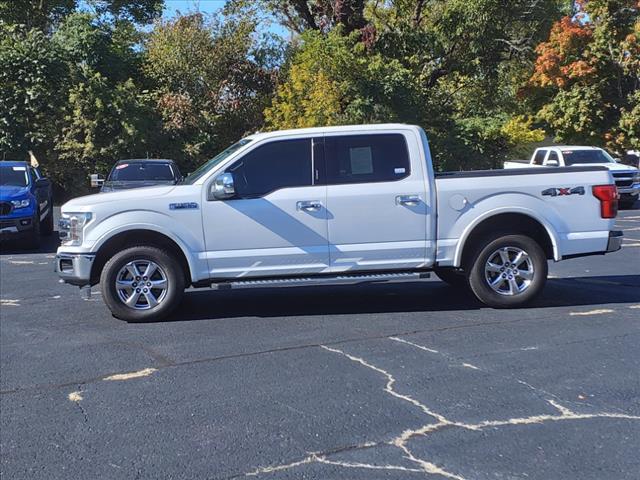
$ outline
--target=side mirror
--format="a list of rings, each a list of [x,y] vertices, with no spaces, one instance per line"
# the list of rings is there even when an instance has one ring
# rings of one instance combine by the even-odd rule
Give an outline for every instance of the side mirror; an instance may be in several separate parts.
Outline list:
[[[548,160],[546,164],[546,166],[553,167],[558,167],[559,165],[559,164],[558,160],[554,160],[556,159],[552,160]]]
[[[617,163],[622,163],[622,159],[620,158],[614,158],[613,160]]]
[[[222,173],[216,177],[211,185],[209,195],[209,200],[218,200],[227,199],[235,196],[235,192],[233,175],[230,173]]]
[[[36,180],[35,185],[38,188],[48,188],[50,185],[50,180],[45,178],[41,178]]]
[[[97,174],[91,174],[90,177],[90,183],[92,188],[94,188],[101,187],[104,183],[105,180],[102,178]]]

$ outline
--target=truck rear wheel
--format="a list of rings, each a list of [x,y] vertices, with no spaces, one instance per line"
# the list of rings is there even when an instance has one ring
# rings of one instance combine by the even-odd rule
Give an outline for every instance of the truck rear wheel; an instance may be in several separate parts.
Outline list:
[[[104,300],[110,310],[115,317],[123,320],[135,322],[153,321],[162,319],[175,309],[183,296],[185,285],[184,274],[178,261],[167,252],[159,248],[144,246],[135,246],[122,251],[113,256],[105,265],[100,278],[101,288]]]
[[[509,308],[522,306],[534,299],[542,290],[547,280],[548,268],[546,256],[543,250],[536,241],[524,235],[507,235],[500,236],[496,235],[485,240],[478,248],[472,257],[469,278],[469,282],[471,289],[477,298],[486,305],[496,308]]]

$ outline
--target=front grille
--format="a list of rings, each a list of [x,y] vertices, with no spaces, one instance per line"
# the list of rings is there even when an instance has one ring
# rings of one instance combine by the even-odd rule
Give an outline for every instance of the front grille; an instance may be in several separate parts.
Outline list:
[[[0,229],[8,227],[12,227],[16,225],[14,220],[4,220],[4,221],[0,221]]]
[[[634,173],[628,172],[622,173],[612,173],[617,187],[628,187],[632,185],[633,181]]]
[[[8,202],[0,202],[0,215],[8,215],[11,213],[12,209],[12,204]]]
[[[616,180],[616,182],[615,182],[617,187],[628,187],[632,185],[632,179],[627,179],[629,180]]]

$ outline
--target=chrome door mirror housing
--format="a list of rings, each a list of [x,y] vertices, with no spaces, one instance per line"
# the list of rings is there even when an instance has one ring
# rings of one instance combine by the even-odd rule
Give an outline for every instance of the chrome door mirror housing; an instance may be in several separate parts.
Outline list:
[[[235,193],[233,174],[226,172],[217,176],[214,180],[210,187],[209,196],[209,200],[221,200],[230,198],[236,195],[236,191]]]
[[[90,184],[92,188],[95,188],[102,187],[105,181],[104,177],[103,179],[99,174],[90,174]]]
[[[547,161],[546,166],[551,167],[558,167],[559,165],[559,161],[554,159]]]

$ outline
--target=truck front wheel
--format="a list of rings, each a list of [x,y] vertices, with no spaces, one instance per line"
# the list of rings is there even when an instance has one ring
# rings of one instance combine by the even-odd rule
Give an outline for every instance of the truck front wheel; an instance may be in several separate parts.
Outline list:
[[[144,246],[135,246],[122,251],[113,256],[105,265],[100,278],[101,288],[104,301],[115,317],[126,321],[139,322],[159,320],[171,313],[178,305],[184,292],[185,285],[184,274],[178,261],[167,252],[159,248]]]
[[[497,235],[487,239],[479,246],[472,257],[469,278],[469,282],[471,289],[477,298],[486,305],[496,308],[505,308],[520,307],[534,299],[542,290],[547,280],[548,268],[546,256],[543,250],[536,241],[524,235]]]

